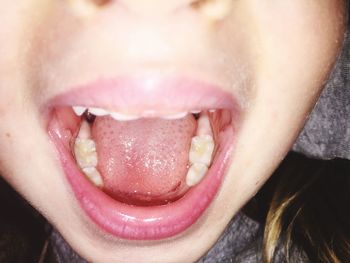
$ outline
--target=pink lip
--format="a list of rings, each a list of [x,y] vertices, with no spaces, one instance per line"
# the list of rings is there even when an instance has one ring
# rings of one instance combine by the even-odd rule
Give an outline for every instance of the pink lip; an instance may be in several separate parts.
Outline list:
[[[211,109],[216,108],[237,109],[237,105],[230,94],[226,92],[214,85],[195,80],[184,78],[172,78],[142,77],[131,78],[127,77],[122,77],[114,79],[101,79],[95,82],[78,86],[68,93],[55,97],[54,103],[64,105],[89,106],[101,107],[116,111],[131,112],[137,114],[141,114],[145,111],[164,112],[169,112],[199,109]]]
[[[49,136],[56,146],[64,172],[81,207],[93,222],[109,233],[119,238],[134,240],[154,240],[166,238],[179,234],[187,229],[195,223],[210,205],[218,191],[229,163],[234,140],[232,131],[220,133],[220,144],[216,157],[206,177],[201,183],[194,187],[183,197],[177,201],[166,205],[149,207],[132,206],[116,201],[91,184],[79,170],[71,153],[61,136],[65,132],[54,117],[48,127]],[[54,99],[50,105],[52,107],[60,105],[78,105],[127,109],[129,107],[140,110],[151,107],[156,110],[168,103],[168,109],[221,108],[234,109],[235,105],[231,96],[215,87],[194,81],[177,80],[153,81],[155,86],[150,85],[150,82],[143,82],[139,79],[120,79],[116,80],[105,80],[86,85]],[[141,106],[135,103],[145,101]]]

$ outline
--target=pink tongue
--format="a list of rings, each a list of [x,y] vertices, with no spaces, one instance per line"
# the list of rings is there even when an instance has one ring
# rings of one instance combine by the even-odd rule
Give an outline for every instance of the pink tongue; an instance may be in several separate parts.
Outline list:
[[[96,143],[98,158],[98,168],[104,180],[104,191],[113,197],[121,201],[134,204],[162,204],[180,197],[187,189],[185,182],[186,175],[188,168],[188,156],[191,139],[195,132],[196,128],[196,121],[192,115],[188,115],[187,117],[179,120],[147,119],[143,119],[125,122],[116,121],[109,117],[97,117],[92,128],[92,135]]]

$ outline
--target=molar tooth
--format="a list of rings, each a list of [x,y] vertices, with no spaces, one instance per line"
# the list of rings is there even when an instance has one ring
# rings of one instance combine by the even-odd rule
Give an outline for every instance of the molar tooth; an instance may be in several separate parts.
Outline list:
[[[181,112],[173,114],[163,116],[162,118],[164,119],[171,120],[185,118],[183,117],[187,116],[188,112]]]
[[[208,168],[205,164],[199,163],[196,163],[192,164],[188,171],[186,178],[186,184],[191,187],[199,183],[204,177],[208,170]]]
[[[97,165],[97,159],[96,146],[94,141],[90,139],[83,139],[77,138],[75,142],[74,149],[75,157],[79,167],[83,169],[89,167],[96,167]]]
[[[85,112],[87,108],[86,107],[78,106],[73,106],[72,108],[76,115],[78,116],[82,116],[84,112]]]
[[[196,136],[192,138],[191,147],[189,153],[189,160],[191,164],[200,163],[201,163],[209,167],[211,163],[213,151],[214,151],[214,141],[211,135],[199,135],[201,136]]]
[[[133,115],[129,115],[116,112],[112,112],[111,114],[110,112],[110,116],[114,119],[118,121],[127,121],[136,120],[140,118],[139,116]]]
[[[88,108],[88,111],[94,115],[97,116],[104,116],[109,115],[109,112],[101,108],[97,108],[91,107],[93,108]]]
[[[96,186],[102,188],[103,186],[103,182],[102,177],[99,172],[95,167],[87,167],[82,169],[84,174],[85,174],[88,179]]]

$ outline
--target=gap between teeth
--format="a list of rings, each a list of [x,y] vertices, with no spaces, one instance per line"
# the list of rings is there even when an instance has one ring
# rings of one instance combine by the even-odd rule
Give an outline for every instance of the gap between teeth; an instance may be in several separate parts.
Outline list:
[[[118,121],[127,121],[136,120],[147,116],[148,111],[147,110],[144,114],[136,115],[128,114],[124,113],[116,112],[109,111],[104,109],[95,107],[91,107],[73,106],[72,108],[74,112],[77,116],[81,116],[87,111],[92,114],[96,116],[110,116],[114,119]],[[192,110],[188,112],[187,111],[170,113],[171,114],[164,114],[160,116],[161,118],[169,120],[180,119],[185,117],[188,113],[198,114],[202,111],[199,110]],[[215,112],[215,110],[211,109],[210,112]]]
[[[208,115],[203,115],[199,117],[197,132],[196,136],[192,137],[189,153],[189,162],[190,166],[186,176],[186,184],[190,187],[197,185],[205,176],[211,163],[215,146],[215,143],[211,132],[209,119]],[[89,124],[84,120],[83,120],[77,137],[74,146],[74,153],[78,165],[89,180],[98,187],[103,188],[103,180],[101,175],[97,169],[98,160],[95,143],[91,138],[91,133]]]

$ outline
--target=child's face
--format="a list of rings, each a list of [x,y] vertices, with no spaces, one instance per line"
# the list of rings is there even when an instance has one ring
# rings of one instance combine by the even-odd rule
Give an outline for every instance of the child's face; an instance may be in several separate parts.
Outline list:
[[[343,37],[343,0],[252,0],[236,1],[214,0],[214,7],[201,2],[192,5],[189,0],[127,0],[115,1],[57,0],[2,0],[0,12],[0,146],[0,171],[4,178],[51,221],[78,253],[94,262],[186,262],[195,261],[212,246],[229,221],[266,180],[290,148],[328,75]],[[99,190],[93,189],[71,160],[76,135],[82,122],[69,107],[62,105],[98,107],[148,119],[125,122],[101,116],[86,126],[96,144],[98,160],[97,168],[104,181],[104,190],[120,200],[109,199]],[[209,118],[212,127],[203,134],[213,133],[216,148],[215,156],[206,178],[187,192],[186,174],[189,167],[188,155],[191,138],[195,135],[198,120],[191,114],[179,120],[167,121],[159,117],[184,110],[204,110],[201,119],[204,123]],[[175,190],[172,203],[166,204],[165,197],[171,189]],[[181,199],[176,188],[170,186],[175,182],[185,193]],[[204,109],[227,109],[205,114]],[[131,202],[132,191],[139,193]]]

